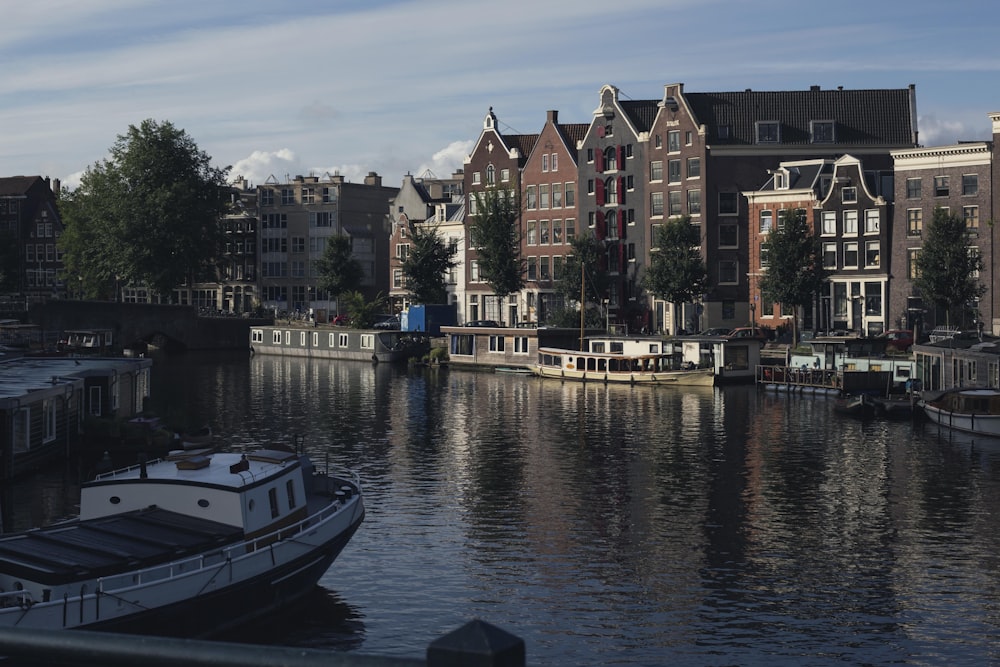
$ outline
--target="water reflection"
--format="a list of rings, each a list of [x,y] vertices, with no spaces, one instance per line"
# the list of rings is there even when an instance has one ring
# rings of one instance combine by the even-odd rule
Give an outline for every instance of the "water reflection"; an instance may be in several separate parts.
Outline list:
[[[525,638],[531,664],[745,664],[762,662],[875,664],[986,663],[996,660],[1000,601],[995,522],[1000,498],[1000,446],[943,435],[927,424],[845,420],[827,399],[774,395],[743,389],[602,386],[508,375],[245,356],[189,355],[154,366],[153,410],[196,424],[210,423],[230,449],[300,436],[313,454],[360,471],[368,497],[368,520],[321,582],[329,599],[279,635],[258,640],[412,657],[422,655],[428,642],[474,618],[485,619]]]

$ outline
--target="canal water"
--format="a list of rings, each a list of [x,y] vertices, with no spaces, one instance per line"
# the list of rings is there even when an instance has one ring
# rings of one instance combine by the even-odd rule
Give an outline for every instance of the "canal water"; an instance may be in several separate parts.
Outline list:
[[[301,440],[315,457],[359,471],[367,494],[367,520],[302,609],[229,639],[419,658],[431,641],[473,619],[483,619],[525,639],[530,665],[985,664],[1000,662],[1000,443],[946,435],[924,422],[859,421],[834,413],[833,399],[768,394],[747,386],[719,389],[585,385],[524,376],[257,356],[188,353],[155,361],[151,410],[171,423],[190,428],[210,423],[224,448]],[[66,475],[50,473],[22,483],[17,516],[29,523],[73,512],[74,490]]]

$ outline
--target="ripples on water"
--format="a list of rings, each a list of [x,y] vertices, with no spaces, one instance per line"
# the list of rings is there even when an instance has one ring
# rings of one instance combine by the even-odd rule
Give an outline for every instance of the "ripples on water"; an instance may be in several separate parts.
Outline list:
[[[422,656],[429,641],[478,617],[525,638],[530,664],[983,664],[996,661],[1000,621],[995,513],[1000,495],[1000,445],[945,437],[921,423],[858,422],[834,414],[830,399],[767,395],[749,387],[719,389],[623,387],[561,383],[532,377],[256,357],[219,358],[192,354],[154,365],[154,409],[173,423],[210,424],[231,449],[301,436],[314,456],[359,470],[367,493],[368,518],[302,611],[237,639],[412,657]]]

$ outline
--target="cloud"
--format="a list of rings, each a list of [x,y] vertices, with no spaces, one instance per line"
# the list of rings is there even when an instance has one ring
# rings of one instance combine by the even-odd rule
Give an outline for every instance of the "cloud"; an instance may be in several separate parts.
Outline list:
[[[234,163],[230,172],[230,179],[242,177],[253,185],[261,184],[273,177],[281,183],[297,175],[302,175],[303,170],[300,162],[294,151],[287,149],[280,149],[276,151],[255,150],[249,156]]]
[[[419,176],[429,171],[439,178],[449,177],[456,171],[463,168],[465,159],[472,151],[474,144],[474,140],[453,141],[442,149],[434,153],[429,162],[421,163],[414,175]]]

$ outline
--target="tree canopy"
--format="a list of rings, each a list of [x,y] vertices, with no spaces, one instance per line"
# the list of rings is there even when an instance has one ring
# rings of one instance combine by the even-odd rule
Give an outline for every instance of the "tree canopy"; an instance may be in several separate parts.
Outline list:
[[[410,247],[401,267],[408,292],[415,303],[424,304],[442,304],[447,302],[447,292],[446,285],[447,273],[457,265],[456,255],[457,249],[449,245],[439,233],[437,226],[424,224],[413,226],[410,230]]]
[[[766,257],[766,270],[761,277],[759,285],[764,297],[771,301],[794,307],[809,305],[826,282],[829,274],[823,265],[820,242],[813,232],[803,209],[786,209],[782,214],[778,225],[770,230],[761,248]]]
[[[472,243],[478,252],[479,275],[501,300],[523,288],[525,281],[525,261],[521,255],[521,236],[517,225],[520,217],[519,200],[514,191],[506,189],[491,189],[473,194],[477,212],[470,217],[469,231]]]
[[[964,323],[965,316],[973,307],[973,302],[985,293],[986,287],[978,281],[978,273],[984,268],[979,252],[970,251],[967,226],[963,218],[937,206],[930,224],[925,231],[922,247],[916,259],[914,286],[918,288],[923,300],[943,312],[949,322]]]
[[[371,301],[366,301],[363,292],[354,290],[341,293],[342,298],[349,321],[350,326],[356,328],[371,328],[375,323],[377,315],[383,311],[388,301],[387,297],[380,293]]]
[[[118,137],[106,159],[86,168],[78,188],[62,197],[60,208],[66,230],[60,240],[67,275],[76,277],[87,296],[104,296],[118,282],[145,285],[159,295],[169,295],[173,289],[204,274],[218,256],[224,236],[220,223],[227,206],[227,169],[211,167],[211,160],[185,131],[169,123],[147,119]]]
[[[322,257],[317,262],[317,283],[319,288],[328,291],[331,297],[337,299],[343,294],[359,290],[364,276],[364,270],[359,261],[353,257],[351,240],[349,236],[342,234],[336,234],[327,238],[326,243]]]
[[[602,244],[593,236],[588,234],[575,237],[571,243],[571,252],[565,258],[562,270],[555,287],[567,303],[579,301],[581,297],[581,281],[584,281],[584,301],[592,301],[599,303],[606,295],[610,280],[608,273],[600,267],[604,251]]]
[[[655,228],[650,263],[642,279],[642,285],[649,292],[670,303],[692,303],[703,297],[707,283],[707,271],[699,250],[700,240],[699,226],[692,225],[689,215],[670,219]]]

